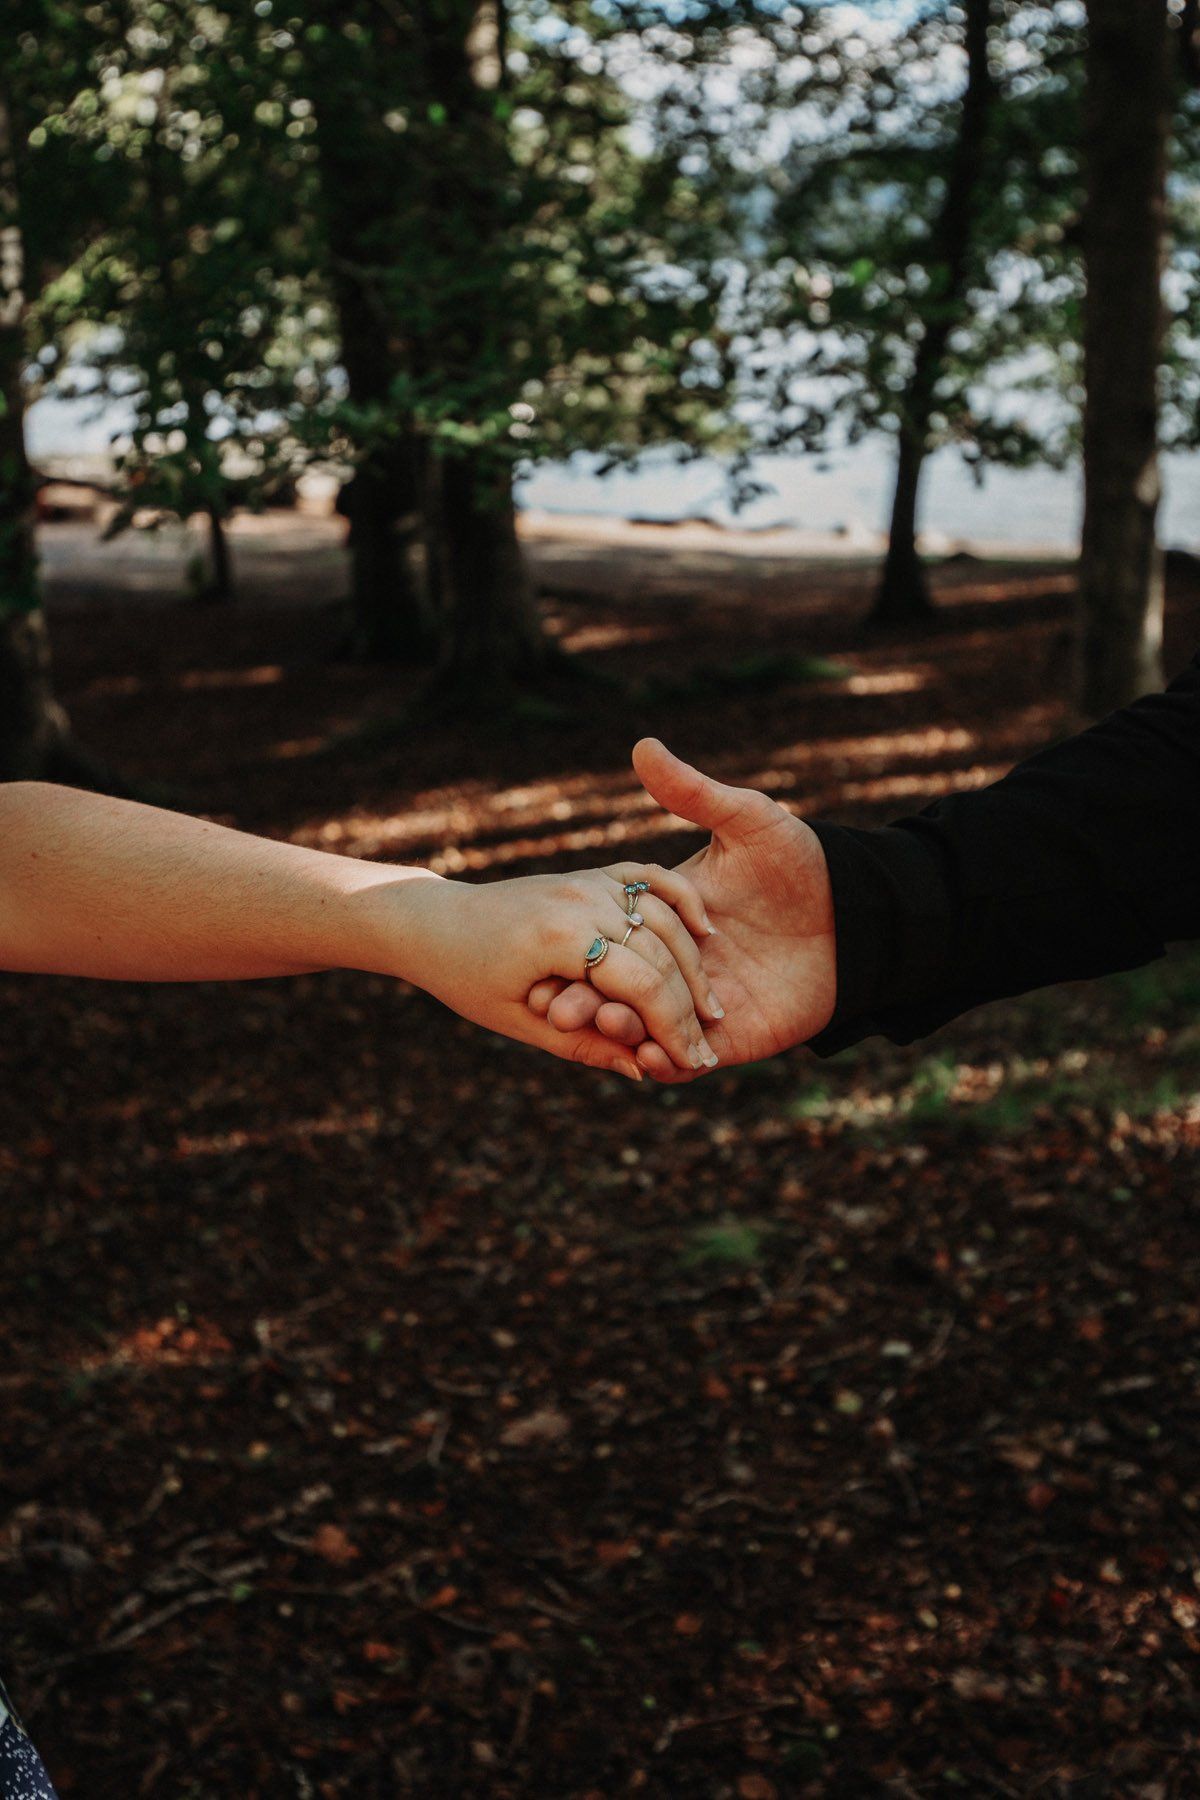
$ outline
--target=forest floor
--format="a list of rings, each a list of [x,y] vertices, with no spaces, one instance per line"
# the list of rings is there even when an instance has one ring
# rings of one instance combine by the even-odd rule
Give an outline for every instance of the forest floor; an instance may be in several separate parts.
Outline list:
[[[405,1794],[547,1800],[1056,1796],[1157,1800],[1200,1794],[1200,1194],[1200,955],[985,1010],[909,1051],[872,1043],[825,1064],[801,1052],[668,1091],[599,1078],[482,1035],[407,988],[346,973],[242,987],[144,990],[10,977],[0,1153],[4,1211],[0,1584],[4,1669],[66,1800],[372,1800]],[[1062,727],[1070,571],[958,561],[940,569],[935,627],[881,641],[863,633],[869,574],[855,565],[694,577],[671,592],[571,586],[549,608],[560,637],[611,678],[569,711],[537,707],[501,732],[467,719],[396,733],[411,680],[340,662],[337,605],[142,606],[92,595],[55,617],[60,686],[83,738],[153,793],[259,831],[486,876],[635,853],[675,860],[692,845],[638,793],[627,752],[642,731],[804,810],[870,821],[990,778]],[[1172,596],[1169,665],[1180,667],[1200,633],[1200,583],[1183,573]]]

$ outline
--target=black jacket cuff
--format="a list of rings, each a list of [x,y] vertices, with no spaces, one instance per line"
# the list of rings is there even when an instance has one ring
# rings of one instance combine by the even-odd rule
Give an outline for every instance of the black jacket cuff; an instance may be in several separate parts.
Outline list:
[[[826,856],[836,925],[837,995],[835,1010],[829,1025],[809,1043],[818,1055],[829,1056],[881,1028],[881,1015],[926,1001],[948,987],[956,956],[956,915],[943,862],[934,844],[899,826],[871,830],[818,823],[812,825]]]

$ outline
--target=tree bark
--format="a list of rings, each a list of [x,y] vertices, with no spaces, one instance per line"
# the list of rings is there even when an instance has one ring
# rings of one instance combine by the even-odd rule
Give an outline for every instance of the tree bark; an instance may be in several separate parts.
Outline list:
[[[407,167],[400,138],[382,122],[383,98],[376,84],[361,84],[341,65],[337,49],[327,64],[320,50],[313,52],[308,84],[315,114],[319,181],[344,370],[351,402],[363,415],[377,414],[386,433],[367,443],[347,492],[353,618],[350,641],[353,653],[367,660],[429,663],[440,647],[440,620],[421,570],[423,450],[415,428],[398,415],[393,393],[397,377],[410,369],[411,346],[396,329],[386,292],[387,232],[410,233],[412,170]],[[395,69],[395,82],[382,84],[394,102],[408,94],[412,81],[410,37],[383,17],[375,24],[374,47],[381,69]],[[329,0],[315,10],[335,36],[342,30],[341,8]]]
[[[234,599],[234,588],[232,564],[225,521],[218,504],[210,504],[206,511],[209,536],[209,562],[208,573],[199,597],[205,604],[226,604]]]
[[[917,515],[921,479],[929,447],[930,424],[950,336],[964,315],[973,237],[974,206],[984,169],[987,134],[995,90],[988,53],[993,0],[965,0],[964,46],[967,54],[967,75],[956,138],[942,206],[932,234],[928,264],[932,292],[926,303],[929,311],[916,351],[910,380],[902,403],[896,478],[887,555],[870,620],[878,625],[906,624],[928,617],[934,610],[924,567],[917,551]]]
[[[29,779],[50,774],[69,737],[66,716],[55,701],[51,685],[48,638],[41,608],[35,533],[36,487],[25,447],[23,378],[27,355],[25,332],[25,275],[13,126],[6,96],[0,90],[0,779]]]
[[[511,463],[503,447],[448,452],[437,464],[429,522],[431,558],[440,589],[447,643],[438,670],[438,687],[494,699],[538,677],[562,657],[546,635],[524,566],[516,529]],[[447,107],[455,140],[455,159],[435,188],[432,215],[446,235],[447,256],[459,242],[493,246],[504,231],[503,189],[511,171],[507,125],[494,97],[506,84],[507,11],[503,0],[460,0],[439,18],[430,7],[425,39],[429,78],[437,99]],[[452,294],[443,310],[440,354],[454,388],[470,390],[476,368],[503,358],[510,324],[505,286],[499,272],[494,286]]]
[[[1094,719],[1161,685],[1163,582],[1155,531],[1160,492],[1158,453],[1158,376],[1165,322],[1161,287],[1165,232],[1167,147],[1173,99],[1166,0],[1088,0],[1085,126],[1087,180],[1084,243],[1087,294],[1084,331],[1086,394],[1083,429],[1084,507],[1078,594],[1077,700],[1082,714]]]
[[[887,550],[882,577],[871,617],[877,624],[905,624],[927,619],[934,610],[925,567],[917,548],[917,508],[920,484],[927,449],[918,434],[905,427],[900,432],[895,485]]]
[[[517,535],[510,472],[506,466],[476,452],[444,458],[437,474],[437,574],[447,625],[446,647],[438,672],[438,687],[485,699],[502,699],[507,691],[546,670],[552,651],[542,626]]]
[[[398,426],[395,439],[368,449],[352,480],[349,496],[353,652],[365,660],[426,663],[434,659],[440,640],[439,622],[415,555],[423,540],[421,509],[421,448],[415,433]],[[342,273],[336,284],[345,371],[352,401],[365,408],[388,406],[395,368],[380,342],[381,329],[368,297],[351,274]]]
[[[66,715],[54,698],[50,673],[49,639],[41,610],[0,614],[0,780],[46,779],[67,769],[69,736]]]
[[[433,658],[441,636],[430,584],[418,565],[424,539],[422,506],[421,449],[414,436],[370,453],[359,466],[347,490],[353,609],[351,647],[353,654],[367,661],[428,662]]]

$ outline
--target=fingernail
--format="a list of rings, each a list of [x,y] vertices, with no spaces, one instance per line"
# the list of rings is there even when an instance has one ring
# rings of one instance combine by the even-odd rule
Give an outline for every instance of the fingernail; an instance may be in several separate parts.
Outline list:
[[[707,1001],[707,1007],[713,1017],[721,1020],[725,1016],[724,1009],[714,994],[710,991]]]
[[[719,1059],[706,1040],[701,1039],[701,1059],[705,1067],[712,1068],[718,1066]]]
[[[706,917],[704,921],[706,930],[709,935],[718,935],[717,929]]]
[[[693,1044],[688,1046],[688,1059],[690,1064],[693,1069],[698,1069],[704,1065],[704,1056],[699,1046]]]
[[[628,1078],[639,1083],[643,1080],[643,1074],[641,1070],[636,1064],[632,1066],[622,1066],[619,1071],[625,1074]]]

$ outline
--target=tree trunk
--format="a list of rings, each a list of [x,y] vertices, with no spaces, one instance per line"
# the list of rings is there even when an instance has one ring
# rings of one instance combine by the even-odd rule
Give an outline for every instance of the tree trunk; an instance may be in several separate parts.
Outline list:
[[[411,348],[396,331],[387,292],[388,233],[411,234],[412,170],[407,166],[401,139],[371,110],[379,96],[348,73],[337,50],[314,50],[307,77],[315,115],[319,182],[344,370],[351,402],[361,415],[378,419],[347,491],[353,620],[350,641],[353,653],[367,660],[429,663],[440,645],[440,623],[416,554],[422,542],[421,504],[423,449],[414,427],[399,416],[394,392],[398,376],[410,372]],[[407,32],[395,33],[382,18],[373,40],[378,57],[395,72],[393,105],[408,92],[412,80]],[[335,46],[342,28],[341,8],[331,0],[314,7]]]
[[[887,551],[883,573],[871,617],[874,624],[907,624],[927,619],[934,610],[925,568],[917,549],[917,507],[920,482],[926,455],[925,443],[909,432],[904,430],[900,435],[896,478]]]
[[[993,0],[966,0],[964,43],[967,56],[967,78],[961,104],[959,125],[940,213],[933,229],[927,266],[931,284],[925,325],[916,349],[911,377],[902,404],[896,482],[887,555],[870,622],[878,624],[911,623],[931,615],[933,607],[925,572],[916,547],[916,524],[920,481],[930,442],[930,425],[950,335],[965,313],[973,235],[974,205],[984,169],[986,142],[995,89],[989,61],[989,37]]]
[[[66,774],[71,758],[67,749],[69,740],[66,716],[54,698],[51,684],[49,646],[44,617],[40,610],[0,613],[0,780],[43,779]]]
[[[368,661],[427,662],[433,659],[441,634],[429,584],[417,565],[423,537],[421,451],[414,437],[369,455],[356,471],[347,491],[353,604],[352,653]]]
[[[1164,250],[1167,150],[1172,94],[1166,0],[1088,0],[1085,136],[1088,189],[1083,233],[1087,290],[1084,336],[1086,391],[1083,438],[1085,496],[1079,579],[1077,697],[1081,713],[1094,719],[1161,685],[1163,582],[1154,529],[1160,494],[1158,455],[1158,375],[1164,327],[1161,275]]]
[[[23,245],[18,204],[16,159],[10,115],[4,94],[0,90],[0,779],[36,778],[50,774],[67,737],[67,720],[53,697],[50,678],[48,638],[41,608],[35,536],[35,486],[25,447],[23,377],[26,360]]]
[[[199,597],[205,604],[222,604],[230,602],[234,597],[234,588],[232,564],[225,521],[219,506],[213,503],[206,510],[209,533],[209,563],[208,574]]]
[[[438,687],[494,700],[519,683],[544,671],[552,657],[528,579],[517,534],[509,468],[474,452],[445,458],[438,472],[437,574],[446,614],[447,646],[438,673]]]
[[[527,577],[516,532],[511,463],[502,449],[449,452],[436,468],[436,498],[429,517],[431,560],[440,584],[447,643],[439,669],[438,686],[494,698],[566,660],[547,637]],[[489,248],[504,240],[506,180],[514,178],[506,112],[496,104],[497,92],[505,87],[507,16],[504,0],[462,0],[431,21],[426,38],[429,78],[437,99],[445,104],[455,136],[456,158],[443,172],[432,210],[444,234],[441,254],[449,261],[457,244],[476,243]],[[496,281],[443,295],[438,355],[453,391],[470,391],[482,366],[503,365],[512,325],[502,255],[494,261]]]

